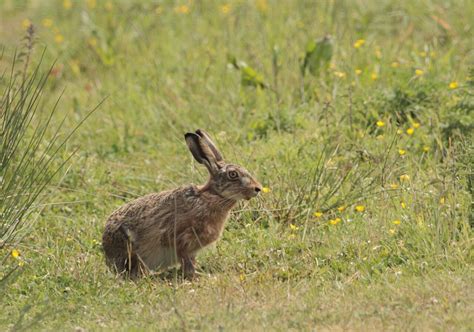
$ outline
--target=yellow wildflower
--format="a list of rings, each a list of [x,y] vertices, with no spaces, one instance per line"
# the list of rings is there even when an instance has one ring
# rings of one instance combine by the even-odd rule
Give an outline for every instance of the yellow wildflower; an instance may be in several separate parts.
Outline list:
[[[267,0],[257,0],[256,5],[257,5],[257,9],[261,12],[266,12],[268,8],[268,5]]]
[[[356,70],[355,68],[355,73],[356,75],[360,75],[362,72],[362,70],[357,68]]]
[[[413,128],[417,129],[422,125],[420,123],[416,122],[415,122],[411,125],[413,125]]]
[[[63,3],[63,7],[66,9],[70,9],[72,6],[72,1],[70,0],[64,0]]]
[[[399,181],[405,182],[410,180],[410,179],[409,175],[405,174],[401,175],[400,175],[399,179],[401,180]]]
[[[226,5],[222,5],[220,8],[220,11],[225,15],[229,13],[231,9],[231,8],[230,4],[224,4]]]
[[[91,9],[92,9],[96,8],[97,4],[97,1],[95,0],[87,0],[86,3],[87,1],[87,6]]]
[[[371,75],[371,79],[375,81],[376,80],[378,79],[378,76],[374,71]]]
[[[188,6],[186,5],[180,5],[175,8],[175,12],[181,14],[188,14],[190,10]]]
[[[417,226],[424,228],[425,227],[425,223],[423,219],[423,216],[419,215],[416,216]]]
[[[398,68],[400,66],[399,62],[395,61],[391,63],[391,67],[394,68]]]
[[[323,214],[323,212],[317,211],[313,213],[313,216],[317,218],[320,218]]]
[[[406,154],[406,150],[400,148],[398,151],[399,155],[402,156]]]
[[[427,146],[423,146],[423,151],[425,152],[429,152],[430,148]]]
[[[334,73],[337,77],[341,78],[345,78],[346,77],[346,73],[345,72],[335,71]]]
[[[292,231],[295,231],[299,229],[299,227],[293,224],[290,224],[289,226]]]
[[[424,73],[424,71],[420,69],[416,69],[415,72],[416,76],[422,76]]]
[[[59,33],[55,35],[54,40],[56,43],[61,44],[64,40],[64,36],[61,34]]]
[[[389,229],[389,233],[392,235],[394,235],[396,232],[396,230],[394,229]]]
[[[80,73],[80,68],[79,61],[77,60],[71,60],[69,64],[71,68],[71,70],[75,75],[79,75]]]
[[[42,25],[47,28],[52,27],[53,23],[52,19],[46,18],[42,20]]]
[[[18,266],[21,267],[25,265],[23,264],[25,264],[23,260],[21,260],[18,262]]]
[[[263,187],[262,190],[263,193],[270,193],[271,191],[272,190],[268,187]]]
[[[406,132],[407,134],[411,136],[412,135],[414,134],[414,128],[411,127],[407,129]]]
[[[365,40],[363,39],[359,39],[355,41],[353,45],[355,49],[356,48],[357,49],[361,47],[365,44]]]
[[[400,201],[400,204],[403,210],[404,209],[406,208],[406,203],[402,201],[401,203]]]
[[[403,133],[404,132],[400,129],[397,129],[397,134],[399,134],[399,135]]]
[[[105,4],[105,8],[107,11],[111,11],[113,9],[113,5],[112,1],[107,1]]]
[[[13,249],[11,252],[11,256],[16,259],[19,259],[20,255],[20,253],[17,249]]]
[[[382,53],[380,49],[378,47],[375,51],[375,55],[377,59],[381,59],[382,57]]]
[[[341,218],[334,218],[336,219],[331,219],[329,222],[329,224],[334,225],[336,225],[341,222]]]
[[[96,46],[98,42],[96,38],[94,37],[92,37],[88,39],[88,43],[91,47],[95,47]]]
[[[439,201],[440,204],[445,204],[445,198],[443,197],[441,197]]]
[[[32,23],[29,19],[25,19],[23,20],[21,26],[22,24],[23,29],[25,29],[25,30],[29,28]]]
[[[377,127],[384,127],[385,126],[385,122],[381,120],[380,120],[376,122]]]
[[[449,87],[450,89],[454,89],[458,88],[458,83],[456,81],[452,81],[451,83],[450,81]]]
[[[340,212],[343,212],[346,208],[346,206],[340,206],[336,209]]]
[[[394,183],[392,183],[391,185],[390,183],[390,188],[395,190],[396,189],[400,188],[399,187],[398,184]]]
[[[399,220],[394,220],[392,223],[395,225],[400,225],[401,221]]]
[[[364,212],[365,210],[365,206],[361,205],[357,205],[356,207],[355,205],[355,210],[358,212]]]

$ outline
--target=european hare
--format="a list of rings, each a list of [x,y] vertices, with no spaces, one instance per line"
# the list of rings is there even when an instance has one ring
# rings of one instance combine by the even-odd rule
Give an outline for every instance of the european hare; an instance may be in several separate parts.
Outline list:
[[[149,194],[128,203],[118,209],[108,218],[103,235],[103,243],[107,264],[117,272],[136,277],[150,270],[169,267],[180,263],[185,276],[191,279],[195,274],[195,256],[199,250],[218,240],[222,232],[230,211],[240,199],[249,199],[256,196],[261,190],[261,185],[246,169],[237,165],[225,163],[221,154],[207,133],[198,129],[195,133],[185,133],[185,140],[194,158],[208,169],[210,176],[206,184],[201,186],[187,185],[173,190]]]

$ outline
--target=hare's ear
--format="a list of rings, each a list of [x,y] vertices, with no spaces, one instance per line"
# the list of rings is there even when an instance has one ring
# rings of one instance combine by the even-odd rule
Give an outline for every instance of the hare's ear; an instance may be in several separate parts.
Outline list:
[[[189,149],[197,162],[206,166],[211,174],[217,173],[218,166],[213,153],[207,145],[207,144],[203,143],[201,137],[194,133],[185,133],[185,140],[187,144]]]
[[[223,157],[219,150],[218,149],[215,144],[210,137],[208,133],[203,130],[199,129],[196,132],[206,143],[212,151],[214,155],[217,162],[219,162],[223,161]]]

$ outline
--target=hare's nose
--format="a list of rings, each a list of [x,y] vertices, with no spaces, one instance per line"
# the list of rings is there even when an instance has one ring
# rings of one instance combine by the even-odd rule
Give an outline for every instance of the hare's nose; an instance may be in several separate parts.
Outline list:
[[[262,187],[258,186],[256,186],[255,189],[254,189],[257,194],[262,190]]]

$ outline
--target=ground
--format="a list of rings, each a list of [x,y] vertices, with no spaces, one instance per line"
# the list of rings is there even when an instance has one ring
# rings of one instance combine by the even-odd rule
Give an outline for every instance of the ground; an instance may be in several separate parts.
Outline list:
[[[19,267],[2,285],[0,329],[85,330],[223,329],[228,330],[474,330],[472,140],[474,124],[472,29],[474,2],[468,1],[231,1],[142,2],[138,1],[58,1],[0,1],[0,38],[3,50],[0,66],[8,69],[15,50],[23,50],[25,30],[33,22],[35,43],[31,56],[33,69],[44,50],[43,71],[53,63],[41,106],[47,112],[64,89],[53,124],[67,116],[60,132],[67,133],[97,105],[102,102],[57,155],[58,162],[76,151],[49,186],[29,218],[35,222],[13,242],[1,249],[3,269]],[[212,134],[227,161],[244,165],[266,188],[258,199],[240,203],[232,214],[220,242],[198,255],[199,278],[191,282],[181,279],[178,270],[130,282],[112,274],[105,265],[100,240],[106,217],[116,208],[135,197],[189,183],[204,183],[207,171],[193,159],[186,147],[183,134],[201,127]]]

